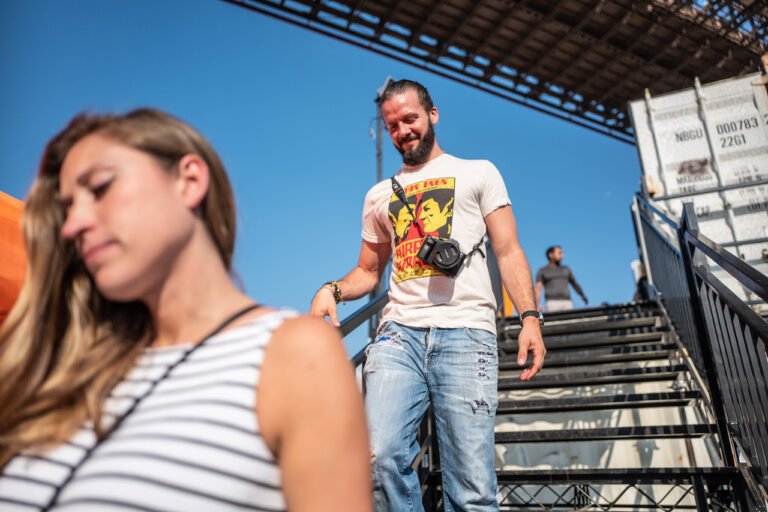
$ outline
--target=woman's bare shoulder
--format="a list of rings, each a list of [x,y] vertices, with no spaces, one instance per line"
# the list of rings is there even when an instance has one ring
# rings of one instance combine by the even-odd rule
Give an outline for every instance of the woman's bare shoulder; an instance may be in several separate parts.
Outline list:
[[[270,351],[281,360],[288,358],[295,363],[317,360],[330,362],[340,357],[347,361],[346,353],[338,330],[331,326],[324,320],[303,315],[285,320],[276,330],[270,342]]]

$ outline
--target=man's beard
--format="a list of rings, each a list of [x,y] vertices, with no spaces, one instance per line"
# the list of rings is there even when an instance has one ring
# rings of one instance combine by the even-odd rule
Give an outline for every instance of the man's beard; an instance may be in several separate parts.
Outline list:
[[[435,143],[435,134],[431,120],[428,119],[428,127],[426,132],[415,148],[408,150],[403,150],[400,146],[396,145],[395,146],[398,151],[402,155],[403,161],[406,165],[415,166],[423,164],[427,161]]]

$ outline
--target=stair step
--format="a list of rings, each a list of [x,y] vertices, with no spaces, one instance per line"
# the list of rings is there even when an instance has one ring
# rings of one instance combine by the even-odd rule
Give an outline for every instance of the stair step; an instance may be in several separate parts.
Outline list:
[[[501,377],[498,381],[498,390],[555,388],[622,383],[659,381],[664,380],[672,380],[680,373],[687,370],[686,365],[675,365],[661,366],[642,368],[622,368],[609,370],[589,372],[571,372],[548,375],[545,370],[532,380],[522,381],[517,377]]]
[[[717,433],[716,424],[691,424],[689,425],[668,425],[615,427],[587,429],[562,429],[539,431],[498,432],[494,435],[496,444],[511,443],[565,442],[588,441],[627,440],[674,438],[698,438]]]
[[[500,400],[497,411],[497,416],[508,414],[512,415],[521,414],[603,410],[626,409],[657,407],[681,407],[690,405],[694,401],[702,397],[699,391],[685,391],[683,392],[670,392],[614,395],[547,399],[522,400],[506,399]]]
[[[726,478],[738,475],[740,469],[733,467],[715,467],[665,468],[617,468],[583,469],[513,470],[496,470],[499,484],[577,483],[599,483],[603,484],[633,482],[648,484],[689,483],[691,478],[695,476],[722,476]]]
[[[656,326],[659,316],[651,316],[649,317],[644,317],[613,320],[612,319],[574,322],[550,325],[546,324],[542,327],[542,335],[568,334],[630,329],[652,327]],[[517,337],[522,327],[518,324],[504,326],[503,331],[505,337]]]
[[[618,345],[624,345],[645,342],[660,342],[663,336],[663,332],[651,332],[649,333],[639,333],[620,335],[602,336],[598,336],[580,339],[556,338],[551,338],[545,337],[544,341],[548,351],[553,350],[583,348]],[[516,353],[518,345],[516,340],[502,340],[499,345],[500,350],[509,353]]]
[[[555,321],[605,316],[630,315],[635,314],[639,315],[646,314],[651,314],[662,315],[654,302],[645,302],[643,303],[627,303],[609,306],[598,306],[582,308],[552,313],[548,312],[543,313],[545,321]],[[519,316],[507,316],[501,321],[519,325]]]
[[[677,346],[673,343],[641,345],[612,347],[604,347],[587,351],[582,350],[554,351],[548,349],[546,364],[547,368],[606,364],[618,362],[631,362],[668,359],[671,353]],[[520,368],[517,363],[515,355],[499,357],[499,370],[516,370]],[[533,357],[529,354],[527,364],[531,364]]]

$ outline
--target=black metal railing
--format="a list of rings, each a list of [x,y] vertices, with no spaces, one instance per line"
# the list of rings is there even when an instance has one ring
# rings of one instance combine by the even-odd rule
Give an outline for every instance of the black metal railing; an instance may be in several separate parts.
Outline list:
[[[343,337],[345,337],[361,325],[375,316],[389,301],[388,293],[389,289],[387,287],[383,292],[341,321],[339,329]],[[372,336],[369,336],[368,342],[351,358],[355,368],[363,362],[366,350],[372,341]]]
[[[433,478],[435,471],[439,466],[437,439],[435,432],[434,414],[431,405],[424,416],[417,432],[417,439],[420,449],[411,464],[412,469],[417,472],[422,489],[425,509],[430,510],[436,510],[435,504],[439,499],[436,483]],[[389,301],[389,287],[374,297],[367,303],[341,321],[339,329],[342,336],[346,336],[366,322],[375,318]],[[354,366],[364,368],[367,349],[374,340],[375,333],[371,329],[367,343],[350,359]],[[363,374],[363,393],[365,392]]]
[[[699,232],[692,203],[685,203],[681,220],[677,222],[637,195],[633,207],[636,234],[650,282],[657,293],[660,304],[666,311],[681,342],[706,386],[717,422],[723,461],[726,466],[741,468],[745,483],[756,503],[763,503],[768,489],[768,358],[765,351],[768,338],[768,323],[714,275],[711,268],[722,269],[763,300],[768,301],[768,278]]]

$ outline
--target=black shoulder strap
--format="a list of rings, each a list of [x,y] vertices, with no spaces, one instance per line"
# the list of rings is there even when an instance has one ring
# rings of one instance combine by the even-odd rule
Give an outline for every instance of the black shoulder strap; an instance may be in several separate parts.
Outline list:
[[[408,210],[419,233],[421,237],[426,237],[426,234],[421,227],[418,222],[411,206],[407,199],[404,191],[402,187],[394,176],[389,179],[391,179],[393,191],[400,201],[404,203]]]
[[[485,236],[483,236],[480,241],[475,244],[472,249],[468,254],[467,252],[467,258],[469,258],[473,253],[478,252],[479,252],[484,259],[486,259],[486,255],[482,248],[484,246]]]

